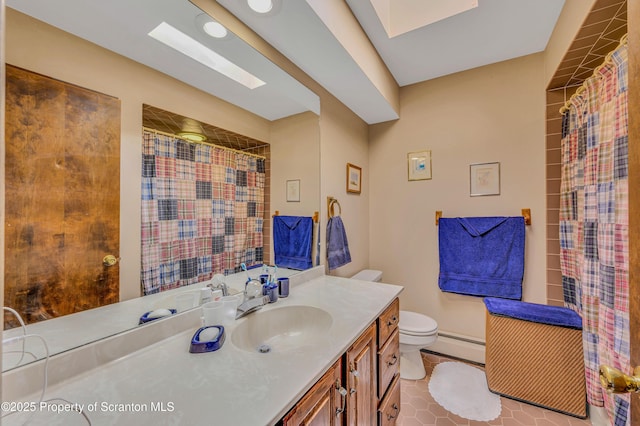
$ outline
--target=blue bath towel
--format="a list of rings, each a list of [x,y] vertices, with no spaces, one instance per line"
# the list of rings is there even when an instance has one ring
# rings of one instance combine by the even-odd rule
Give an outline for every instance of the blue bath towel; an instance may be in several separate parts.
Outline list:
[[[273,217],[273,228],[275,263],[277,266],[300,270],[308,269],[312,267],[312,251],[313,229],[313,221],[311,217],[288,216],[282,216],[278,215]]]
[[[327,257],[329,270],[335,269],[351,262],[351,258],[346,233],[343,222],[339,216],[335,216],[330,218],[327,224]]]
[[[440,218],[439,223],[439,248],[440,270],[438,284],[442,291],[475,296],[490,296],[520,300],[522,296],[522,283],[524,272],[525,227],[523,217],[476,217],[474,218]]]

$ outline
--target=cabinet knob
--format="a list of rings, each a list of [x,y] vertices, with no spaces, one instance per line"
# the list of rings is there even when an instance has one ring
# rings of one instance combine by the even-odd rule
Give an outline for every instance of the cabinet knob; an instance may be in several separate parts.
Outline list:
[[[388,324],[387,322],[388,327],[394,326],[398,321],[398,319],[396,315],[393,315],[389,321],[388,320]]]
[[[387,365],[390,366],[394,365],[398,362],[398,358],[396,354],[393,354],[391,358],[391,361],[387,361]]]
[[[391,408],[394,410],[393,414],[388,414],[387,412],[387,420],[389,421],[396,418],[398,414],[399,410],[399,408],[397,404],[395,403],[393,403]]]

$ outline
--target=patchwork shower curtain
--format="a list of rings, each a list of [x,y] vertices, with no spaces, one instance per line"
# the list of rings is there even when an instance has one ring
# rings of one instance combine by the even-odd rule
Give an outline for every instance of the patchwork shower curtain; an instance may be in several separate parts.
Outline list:
[[[607,364],[632,375],[630,363],[629,313],[628,180],[627,46],[622,43],[570,101],[569,110],[563,114],[562,137],[562,162],[560,228],[561,264],[565,305],[577,311],[583,319],[583,337],[588,403],[606,407],[611,425],[629,425],[629,395],[610,395],[604,391],[599,381],[599,365]]]
[[[144,131],[143,140],[141,236],[142,244],[141,284],[145,295],[206,280],[216,273],[232,273],[238,271],[241,263],[249,265],[263,262],[263,226],[265,171],[265,159],[207,145],[192,143],[167,135]]]

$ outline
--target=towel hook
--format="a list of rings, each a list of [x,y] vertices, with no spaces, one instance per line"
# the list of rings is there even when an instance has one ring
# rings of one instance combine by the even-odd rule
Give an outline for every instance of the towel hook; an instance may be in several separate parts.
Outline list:
[[[335,216],[335,205],[337,205],[339,210],[338,216],[339,215],[341,215],[341,206],[337,199],[333,197],[327,197],[327,213],[329,218],[331,218]]]

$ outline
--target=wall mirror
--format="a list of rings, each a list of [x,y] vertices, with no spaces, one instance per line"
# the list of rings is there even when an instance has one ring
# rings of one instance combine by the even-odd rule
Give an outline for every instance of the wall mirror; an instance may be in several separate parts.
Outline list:
[[[230,130],[218,143],[233,134],[246,135],[248,139],[265,142],[270,149],[269,187],[265,189],[265,225],[276,210],[285,215],[311,215],[320,209],[319,123],[319,98],[232,33],[220,40],[213,40],[197,26],[204,19],[202,11],[187,1],[136,1],[117,0],[112,2],[76,0],[54,5],[45,0],[26,1],[10,0],[7,4],[6,63],[84,88],[116,97],[121,101],[120,218],[119,253],[112,253],[119,259],[119,302],[102,307],[36,322],[27,327],[49,340],[50,335],[65,335],[75,315],[82,315],[87,324],[91,323],[91,336],[85,339],[49,342],[52,355],[137,327],[140,312],[133,310],[130,318],[119,318],[110,313],[115,305],[132,305],[141,294],[140,277],[140,227],[142,126],[151,126],[173,133],[188,119],[193,119],[205,127],[214,122],[216,128]],[[147,34],[163,22],[216,51],[266,83],[251,90],[151,38]],[[211,111],[201,97],[192,101],[203,105],[194,106],[181,98],[181,86],[189,94],[195,88],[218,98]],[[300,180],[300,202],[286,202],[286,182],[293,179]],[[76,78],[71,70],[92,62],[107,75],[113,75],[113,82],[103,76],[79,71]],[[171,86],[171,99],[167,100],[161,95],[166,88],[152,86],[166,77],[157,78],[158,71],[176,80]],[[264,233],[264,249],[269,253],[272,246],[269,226]],[[83,39],[97,46],[82,45],[82,57],[74,53]],[[242,118],[247,110],[256,116],[245,123]],[[10,361],[3,363],[3,371],[17,366]],[[125,74],[129,68],[136,69],[137,75]],[[230,118],[231,128],[225,127],[225,116]],[[139,63],[149,68],[141,72]],[[21,364],[37,358],[22,359]],[[272,263],[270,253],[265,261]],[[241,150],[248,146],[232,146]],[[135,60],[134,65],[123,58]],[[5,337],[16,329],[5,332]]]

